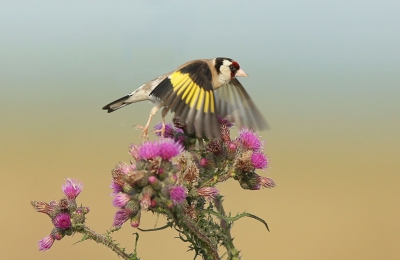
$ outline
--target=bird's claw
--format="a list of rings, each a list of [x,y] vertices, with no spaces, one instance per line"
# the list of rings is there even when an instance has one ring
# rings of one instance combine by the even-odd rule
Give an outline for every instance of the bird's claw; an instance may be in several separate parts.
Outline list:
[[[149,140],[148,131],[148,127],[138,126],[140,125],[135,125],[134,128],[135,126],[137,130],[142,129],[142,132],[140,137],[145,140]]]
[[[165,132],[165,128],[164,130],[162,129],[158,130],[155,130],[152,132],[157,133],[161,133],[160,137],[161,136],[163,138],[164,138]]]
[[[157,133],[161,133],[161,137],[164,138],[165,134],[165,124],[162,124],[162,128],[158,130],[155,130],[152,132]]]

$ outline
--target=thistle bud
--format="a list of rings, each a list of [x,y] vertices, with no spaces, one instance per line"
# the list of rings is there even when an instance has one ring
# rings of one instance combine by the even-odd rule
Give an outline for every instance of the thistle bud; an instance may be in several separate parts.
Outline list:
[[[162,186],[162,184],[160,180],[155,176],[150,176],[148,179],[149,182],[152,188],[157,191],[161,190]]]
[[[132,190],[133,189],[132,186],[127,183],[123,183],[122,187],[122,191],[125,193],[130,193]]]
[[[51,235],[54,239],[58,240],[60,240],[65,236],[65,232],[62,229],[54,228],[53,229],[51,233]]]
[[[85,215],[88,213],[85,213],[85,208],[87,207],[79,207],[76,211],[71,214],[71,219],[73,227],[74,226],[78,224],[83,224],[85,221]]]
[[[136,215],[140,210],[140,205],[138,201],[131,200],[126,204],[124,209],[128,210],[129,211],[129,215]]]
[[[254,190],[258,190],[262,187],[261,186],[258,179],[259,176],[256,173],[252,172],[247,172],[249,173],[245,173],[239,176],[238,179],[240,186],[244,189]]]
[[[209,163],[209,160],[206,158],[201,158],[199,163],[202,167],[206,167]]]
[[[141,214],[140,210],[137,214],[132,217],[131,218],[131,226],[135,228],[137,228],[140,224],[140,220]]]
[[[149,184],[148,179],[152,174],[152,173],[147,171],[145,172],[141,172],[143,173],[143,177],[135,183],[138,187],[144,187],[148,185]]]
[[[229,142],[227,146],[227,149],[228,153],[235,153],[237,149],[237,146],[235,142]]]
[[[160,167],[159,167],[162,172],[167,172],[171,170],[172,169],[172,165],[171,161],[167,160],[162,160],[160,164]],[[160,170],[159,172],[160,175]]]

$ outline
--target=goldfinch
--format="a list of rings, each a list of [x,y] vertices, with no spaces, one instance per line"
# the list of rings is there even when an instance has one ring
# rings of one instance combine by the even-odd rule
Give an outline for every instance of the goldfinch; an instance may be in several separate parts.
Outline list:
[[[154,105],[150,112],[149,118],[146,124],[143,128],[142,137],[146,138],[151,120],[159,109],[163,106],[162,115],[163,124],[162,133],[165,125],[165,117],[169,110],[174,113],[174,117],[178,117],[187,124],[187,132],[194,132],[197,138],[220,138],[220,129],[218,117],[226,118],[240,128],[247,127],[256,130],[263,130],[267,128],[267,124],[264,118],[236,77],[248,77],[248,75],[242,70],[237,62],[229,58],[218,57],[213,59],[202,59],[190,61],[180,66],[174,71],[165,74],[144,84],[130,94],[108,104],[102,108],[110,113],[129,104],[145,100],[151,101]]]

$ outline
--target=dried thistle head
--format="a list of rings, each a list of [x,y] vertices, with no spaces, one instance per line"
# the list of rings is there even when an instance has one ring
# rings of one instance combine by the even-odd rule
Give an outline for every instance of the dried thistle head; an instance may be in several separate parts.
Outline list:
[[[221,139],[222,137],[223,142],[228,143],[231,141],[230,134],[230,130],[228,126],[224,124],[221,124],[220,127],[221,135]]]
[[[31,201],[31,204],[36,211],[39,212],[47,214],[49,217],[54,218],[57,213],[59,213],[60,210],[58,206],[58,202],[57,201],[53,201],[48,203],[40,201]]]
[[[132,171],[132,172],[127,174],[125,177],[126,181],[130,184],[132,185],[136,182],[140,181],[144,176],[145,175],[145,171]]]
[[[187,214],[187,216],[195,221],[197,220],[198,216],[199,213],[197,207],[196,209],[195,204],[187,204],[184,208],[183,206],[183,211],[186,216]]]
[[[236,164],[237,168],[245,172],[249,172],[253,170],[254,168],[251,161],[251,157],[253,152],[250,149],[249,151],[243,152],[236,160]]]
[[[58,208],[59,206],[60,210],[64,210],[64,211],[68,210],[69,206],[69,203],[67,198],[64,198],[60,199],[60,200],[58,204]]]
[[[222,145],[220,140],[216,139],[212,139],[208,144],[207,150],[214,154],[218,155],[219,154],[222,152]]]
[[[182,173],[186,171],[187,166],[188,162],[188,160],[187,156],[183,155],[181,155],[177,160],[177,164],[178,164],[180,168],[180,172]]]
[[[190,185],[194,185],[198,181],[200,177],[199,176],[199,170],[195,164],[193,163],[189,165],[185,171],[182,176],[182,179]]]

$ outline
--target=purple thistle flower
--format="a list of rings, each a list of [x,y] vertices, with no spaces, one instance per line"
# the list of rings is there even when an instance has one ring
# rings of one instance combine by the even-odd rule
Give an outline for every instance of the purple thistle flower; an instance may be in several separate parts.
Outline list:
[[[119,193],[120,192],[122,192],[122,187],[113,180],[112,181],[110,185],[110,187],[113,191],[111,195],[115,195]]]
[[[257,176],[259,177],[257,178],[260,185],[261,186],[265,188],[272,188],[276,186],[275,182],[271,179],[266,177]]]
[[[183,148],[181,144],[171,139],[163,139],[158,142],[159,147],[159,157],[160,155],[162,159],[166,160],[170,160],[171,158],[176,156],[180,154],[183,150]]]
[[[51,235],[49,235],[45,237],[38,242],[38,250],[41,251],[45,251],[49,249],[50,249],[53,244],[55,240]]]
[[[55,227],[59,228],[64,230],[70,228],[71,226],[71,221],[70,214],[68,213],[60,213],[52,220]]]
[[[130,218],[131,210],[127,209],[121,209],[117,211],[115,215],[114,220],[113,226],[117,227],[121,226]]]
[[[185,188],[181,186],[172,186],[169,190],[170,197],[174,205],[180,204],[184,202],[186,198],[187,195],[186,194],[187,192]]]
[[[146,160],[155,158],[155,157],[159,156],[159,147],[158,143],[146,142],[139,147],[138,154],[138,158]]]
[[[176,132],[172,124],[171,123],[167,123],[166,125],[165,123],[165,128],[164,137],[167,138],[173,138]],[[158,123],[158,124],[154,126],[154,128],[157,132],[156,131],[156,135],[160,137],[161,135],[162,123]]]
[[[185,143],[185,136],[182,130],[181,129],[177,129],[177,134],[179,131],[179,134],[175,135],[175,136],[174,140],[178,143],[182,145]]]
[[[239,133],[239,140],[245,147],[254,151],[257,151],[261,149],[262,147],[262,143],[260,140],[258,135],[251,130],[247,129],[241,129]]]
[[[268,160],[264,153],[260,152],[254,152],[251,156],[251,162],[254,168],[255,167],[257,169],[264,169],[266,168],[268,164]]]
[[[136,145],[132,144],[130,147],[129,152],[134,159],[137,160],[139,159],[139,149],[140,147]]]
[[[130,199],[130,196],[128,194],[124,193],[118,193],[113,200],[112,204],[116,207],[121,208],[123,208],[127,203]]]
[[[82,183],[79,182],[75,180],[68,178],[67,177],[66,182],[62,187],[62,189],[65,195],[70,199],[75,199],[80,193],[82,191],[83,187]]]
[[[219,193],[219,191],[214,187],[205,187],[197,189],[198,194],[208,200],[214,199]]]

